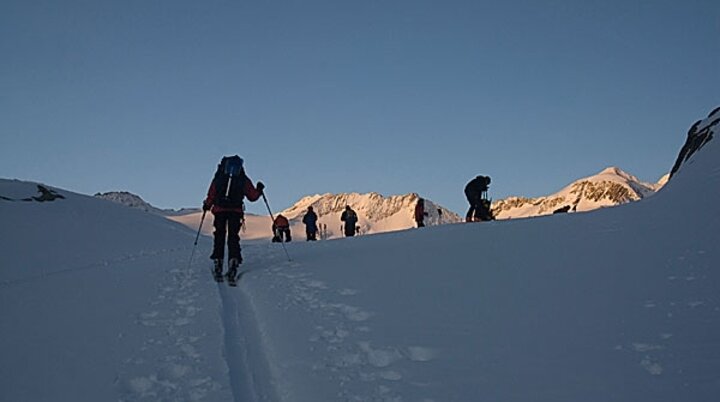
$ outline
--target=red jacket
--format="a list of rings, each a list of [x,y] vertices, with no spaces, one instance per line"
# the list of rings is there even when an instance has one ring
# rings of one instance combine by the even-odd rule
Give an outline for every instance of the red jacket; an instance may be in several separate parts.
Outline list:
[[[280,227],[282,228],[289,227],[289,222],[287,218],[282,215],[277,215],[275,219],[274,223],[276,227]]]
[[[213,180],[208,191],[207,197],[203,204],[211,205],[211,212],[214,214],[220,212],[236,212],[243,213],[242,207],[229,208],[221,207],[215,204],[216,191],[215,180]],[[259,199],[262,194],[255,186],[250,179],[245,175],[243,194],[244,197],[253,202]]]

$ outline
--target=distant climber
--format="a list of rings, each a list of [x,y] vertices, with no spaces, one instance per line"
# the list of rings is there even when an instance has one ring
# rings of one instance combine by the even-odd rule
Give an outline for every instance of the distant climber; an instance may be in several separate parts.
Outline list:
[[[327,228],[327,224],[320,224],[319,227],[320,236],[322,240],[326,240],[330,237],[329,236]]]
[[[213,268],[216,279],[222,280],[226,236],[228,251],[228,269],[227,276],[234,278],[238,267],[242,262],[239,233],[244,213],[243,199],[246,198],[250,201],[255,201],[263,194],[264,184],[258,181],[256,187],[246,175],[244,170],[243,161],[238,155],[227,157],[222,157],[208,191],[207,196],[203,203],[203,211],[211,211],[214,216],[214,244],[213,251],[210,257],[213,261]]]
[[[490,221],[494,219],[491,210],[491,203],[487,196],[488,185],[490,184],[491,180],[489,176],[478,175],[466,185],[464,191],[470,206],[470,207],[466,215],[466,222]]]
[[[306,227],[306,241],[313,241],[317,240],[317,234],[318,230],[317,221],[318,218],[316,213],[314,211],[312,206],[309,206],[306,213],[303,218],[303,222]]]
[[[356,226],[358,219],[356,212],[348,205],[346,205],[345,210],[341,215],[341,221],[344,222],[344,233],[346,237],[351,237],[355,235],[357,229]]]
[[[292,241],[289,222],[287,218],[281,214],[276,216],[272,226],[274,237],[272,238],[272,242],[288,242]]]

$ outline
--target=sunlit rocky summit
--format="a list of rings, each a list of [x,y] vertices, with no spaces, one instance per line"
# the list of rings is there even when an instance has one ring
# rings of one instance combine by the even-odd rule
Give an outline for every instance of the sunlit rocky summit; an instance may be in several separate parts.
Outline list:
[[[644,183],[636,177],[616,167],[609,167],[594,175],[580,179],[570,184],[558,192],[547,196],[534,198],[520,197],[510,197],[493,202],[492,210],[497,219],[507,219],[524,218],[566,212],[582,212],[634,202],[655,194],[668,180],[668,175],[664,175],[657,183]]]

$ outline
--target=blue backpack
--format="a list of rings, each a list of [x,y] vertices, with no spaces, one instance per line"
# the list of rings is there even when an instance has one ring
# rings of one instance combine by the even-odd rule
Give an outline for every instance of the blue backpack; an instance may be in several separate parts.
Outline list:
[[[223,158],[219,164],[214,178],[215,184],[217,204],[222,207],[238,208],[243,206],[244,188],[246,176],[243,167],[243,159],[236,155]]]

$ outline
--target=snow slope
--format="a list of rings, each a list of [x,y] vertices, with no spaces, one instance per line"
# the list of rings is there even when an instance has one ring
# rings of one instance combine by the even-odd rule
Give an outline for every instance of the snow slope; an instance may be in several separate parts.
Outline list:
[[[46,202],[22,201],[38,194],[38,184],[6,180],[0,182],[0,240],[0,373],[0,401],[208,400],[232,400],[223,349],[219,303],[215,288],[207,282],[204,273],[187,269],[194,235],[189,229],[165,218],[87,196],[50,188],[64,197]]]
[[[289,261],[278,244],[245,242],[243,272],[238,289],[212,283],[208,270],[209,239],[201,238],[193,264],[188,264],[194,232],[163,218],[60,190],[66,198],[47,202],[0,200],[0,244],[0,400],[17,401],[133,400],[284,401],[715,401],[720,391],[720,236],[720,148],[714,140],[692,155],[658,194],[638,202],[581,214],[562,214],[531,219],[448,225],[313,243],[288,243]],[[25,198],[36,193],[36,185],[4,180],[0,182],[0,197]]]
[[[583,212],[605,207],[615,206],[639,200],[652,195],[666,183],[669,175],[665,175],[656,183],[646,183],[616,167],[609,167],[595,175],[579,179],[554,194],[538,198],[512,197],[493,202],[492,209],[496,219],[511,219],[533,217],[552,214],[557,211],[570,212]]]
[[[244,226],[242,227],[240,237],[244,241],[264,239],[269,241],[272,236],[272,219],[268,216],[261,216],[246,213]],[[213,217],[212,213],[208,212],[203,220],[201,211],[189,214],[173,216],[167,216],[167,218],[174,221],[182,224],[197,232],[200,221],[203,221],[201,233],[208,236],[212,236],[213,232]]]
[[[720,202],[720,147],[710,142],[655,196],[638,202],[584,214],[557,215],[532,219],[446,226],[289,247],[294,262],[283,261],[279,252],[275,259],[248,264],[237,303],[248,308],[255,315],[273,382],[271,389],[281,401],[347,400],[470,401],[715,401],[720,390],[720,265],[720,214],[715,213]]]

